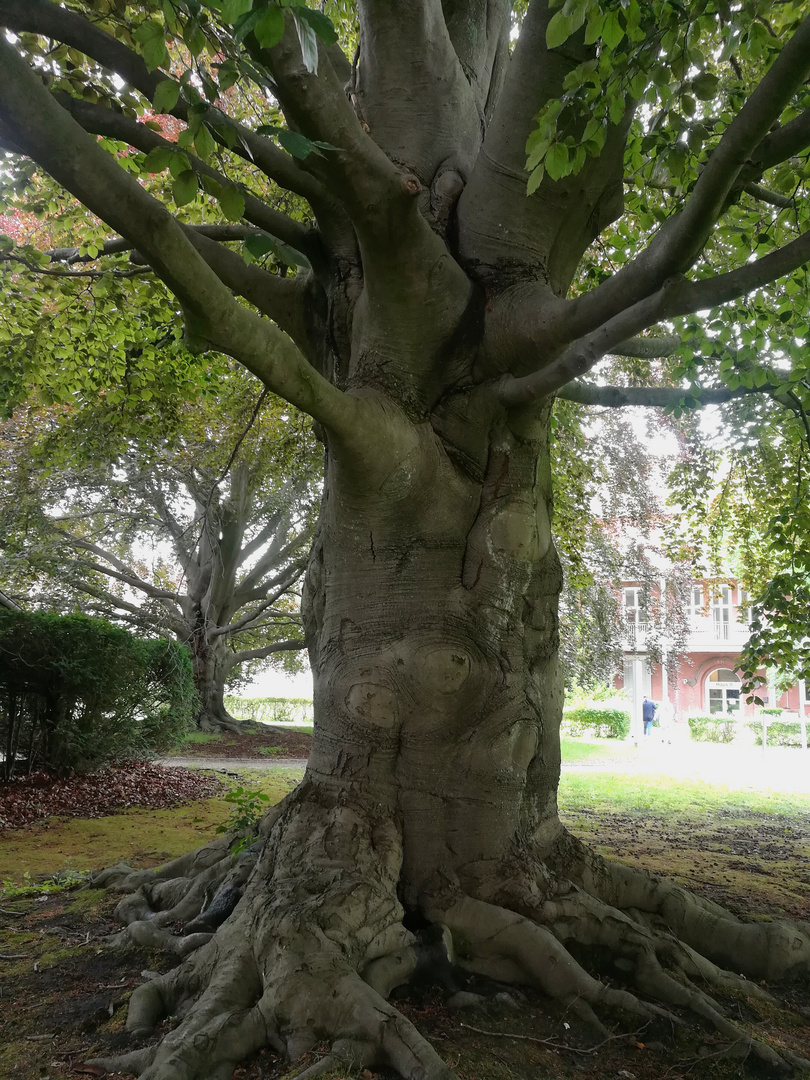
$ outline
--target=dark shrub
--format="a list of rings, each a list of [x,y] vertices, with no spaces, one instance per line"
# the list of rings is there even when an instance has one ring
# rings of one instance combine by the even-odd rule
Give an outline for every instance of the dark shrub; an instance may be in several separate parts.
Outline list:
[[[58,773],[87,772],[107,762],[147,756],[172,744],[192,724],[195,700],[191,665],[187,649],[164,639],[144,640],[104,620],[78,615],[63,616],[0,610],[0,748],[5,758],[0,767],[8,780],[16,763],[23,759],[27,769],[44,768]]]

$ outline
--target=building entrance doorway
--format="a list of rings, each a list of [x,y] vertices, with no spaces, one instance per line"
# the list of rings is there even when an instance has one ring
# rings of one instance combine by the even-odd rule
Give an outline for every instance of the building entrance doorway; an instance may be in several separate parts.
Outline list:
[[[739,713],[741,701],[741,681],[738,675],[730,669],[720,668],[711,672],[706,681],[706,707],[709,714],[726,714]]]

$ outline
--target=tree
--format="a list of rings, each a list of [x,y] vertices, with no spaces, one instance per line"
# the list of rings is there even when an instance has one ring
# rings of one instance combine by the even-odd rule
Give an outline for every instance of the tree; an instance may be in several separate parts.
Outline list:
[[[313,671],[316,718],[312,755],[303,783],[261,822],[259,853],[234,862],[225,843],[158,871],[110,877],[132,893],[120,908],[137,939],[170,945],[185,962],[132,995],[128,1025],[148,1029],[177,1009],[184,1018],[162,1042],[122,1063],[151,1079],[227,1076],[240,1057],[268,1042],[293,1058],[326,1039],[334,1056],[300,1075],[312,1076],[337,1059],[387,1063],[405,1077],[439,1080],[453,1072],[385,997],[417,965],[425,924],[444,926],[466,968],[538,986],[599,1026],[602,1007],[649,1019],[674,1005],[692,1008],[737,1045],[773,1064],[787,1060],[723,1016],[713,993],[759,994],[758,980],[808,971],[810,930],[780,921],[751,925],[643,871],[600,859],[561,828],[557,813],[561,697],[557,604],[562,575],[552,539],[549,427],[554,397],[687,407],[762,390],[801,395],[809,249],[803,168],[810,135],[810,21],[794,1],[763,11],[758,5],[565,4],[421,0],[328,5],[340,33],[320,10],[259,0],[125,4],[125,0],[0,0],[0,20],[15,36],[0,43],[0,136],[7,148],[32,160],[116,234],[83,254],[92,268],[148,264],[181,303],[190,346],[228,353],[317,423],[327,450],[324,501],[306,579],[303,615]],[[578,381],[609,351],[672,357],[658,382],[616,389]],[[176,146],[142,120],[147,101],[185,125]],[[587,953],[627,972],[628,990],[601,981],[574,958]],[[221,899],[189,924],[184,939],[168,932],[219,885]],[[776,384],[755,360],[764,348],[781,358]],[[169,168],[172,185],[136,175]],[[241,236],[250,262],[228,245]]]
[[[266,390],[256,399],[253,379],[245,374],[222,377],[217,405],[203,397],[185,404],[169,442],[147,431],[123,441],[119,454],[105,457],[99,449],[87,451],[87,441],[102,447],[112,435],[103,405],[40,412],[21,410],[6,424],[7,470],[0,506],[4,540],[0,546],[0,565],[5,585],[17,578],[16,598],[54,610],[79,608],[150,633],[169,633],[190,649],[199,704],[195,723],[202,730],[240,729],[224,705],[225,687],[241,666],[299,651],[304,647],[294,590],[304,571],[311,538],[310,521],[318,490],[314,444],[301,417],[294,418],[284,403],[265,402]]]
[[[774,676],[787,687],[810,677],[810,626],[808,619],[810,515],[808,511],[808,455],[810,451],[810,422],[801,401],[794,402],[795,416],[786,424],[783,413],[770,402],[748,402],[727,405],[713,449],[692,440],[690,459],[673,472],[674,491],[684,510],[679,543],[697,548],[715,572],[729,567],[748,591],[752,631],[741,658],[745,693],[754,694]],[[707,482],[696,488],[690,480],[697,468],[705,473]]]

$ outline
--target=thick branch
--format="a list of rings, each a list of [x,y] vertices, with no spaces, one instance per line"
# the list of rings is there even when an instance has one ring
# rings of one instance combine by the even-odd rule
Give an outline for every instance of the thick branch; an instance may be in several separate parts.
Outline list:
[[[556,397],[581,404],[613,408],[632,406],[675,408],[687,398],[693,399],[698,405],[719,404],[754,394],[771,394],[776,388],[769,384],[756,388],[740,387],[734,390],[727,388],[707,388],[692,386],[688,389],[668,387],[636,387],[602,386],[576,381],[567,384],[557,391]]]
[[[288,651],[299,651],[305,649],[307,644],[302,640],[290,639],[271,644],[264,647],[227,654],[225,662],[226,669],[229,670],[249,660],[266,658],[274,653]]]
[[[513,268],[517,262],[525,269],[521,276],[537,278],[551,295],[564,296],[582,255],[597,234],[622,211],[623,152],[633,111],[630,107],[619,123],[609,125],[604,147],[598,158],[589,158],[576,176],[556,181],[545,178],[538,192],[526,197],[526,140],[543,105],[563,94],[565,78],[573,68],[594,54],[594,48],[583,45],[584,33],[577,34],[559,48],[548,50],[545,31],[553,14],[547,0],[532,0],[509,65],[507,76],[472,175],[459,203],[459,245],[463,259],[474,267],[479,277],[501,279],[503,267]],[[576,137],[586,125],[584,117],[572,134]]]
[[[589,370],[604,356],[629,337],[664,319],[718,306],[790,273],[810,260],[810,230],[775,252],[723,275],[691,281],[679,276],[669,279],[659,291],[628,308],[576,343],[551,364],[523,378],[502,380],[498,395],[505,404],[516,406],[553,392]]]
[[[631,338],[620,343],[613,347],[612,353],[618,356],[642,359],[656,359],[669,356],[679,348],[685,342],[678,336],[672,335],[657,337],[652,336]]]
[[[752,166],[759,173],[778,164],[786,159],[807,149],[810,144],[810,108],[786,124],[771,131],[761,141],[752,154]]]
[[[789,209],[795,205],[795,200],[791,197],[773,191],[757,183],[750,182],[745,184],[744,191],[757,200],[777,207],[781,209]]]
[[[664,224],[647,248],[615,275],[573,304],[568,314],[568,341],[604,322],[621,309],[658,290],[669,276],[686,271],[697,259],[751,155],[756,152],[796,90],[810,76],[810,20],[809,16],[801,24],[724,133],[697,181],[683,209]]]
[[[454,170],[466,179],[471,171],[481,140],[483,111],[450,40],[440,0],[399,0],[395,5],[386,0],[362,0],[359,4],[361,50],[356,93],[362,115],[374,133],[374,139],[392,160],[402,163],[429,185],[441,167]],[[485,12],[465,4],[465,33],[467,40],[481,38],[480,48],[487,51]],[[481,70],[485,83],[488,90],[489,77]],[[478,58],[485,67],[486,55]]]
[[[178,602],[178,596],[169,590],[161,589],[144,580],[122,561],[112,554],[99,546],[72,535],[59,528],[56,532],[72,547],[95,555],[100,559],[106,560],[110,565],[85,559],[77,560],[76,565],[84,567],[119,581],[155,599]]]
[[[235,300],[228,288],[212,271],[190,243],[178,221],[130,176],[54,101],[42,82],[7,42],[0,40],[0,100],[6,125],[13,130],[15,140],[59,182],[116,231],[131,240],[185,307],[192,334],[190,344],[204,348],[217,348],[240,361],[279,395],[320,421],[334,432],[355,440],[362,425],[357,414],[364,409],[359,402],[343,394],[315,372],[286,335]]]
[[[96,104],[92,104],[65,94],[58,94],[57,99],[62,106],[67,109],[86,131],[127,142],[131,146],[146,153],[158,147],[176,150],[175,144],[136,120]],[[308,228],[269,206],[256,196],[246,191],[244,195],[245,205],[245,220],[276,237],[302,253],[312,248],[313,237]],[[224,187],[230,186],[230,181],[225,175],[192,154],[189,150],[184,150],[194,172],[215,180]]]
[[[82,16],[50,0],[0,0],[0,24],[14,31],[39,33],[62,42],[78,50],[119,76],[151,102],[160,83],[168,79],[161,71],[150,72],[141,56]],[[235,130],[238,136],[233,152],[250,162],[281,186],[306,198],[314,206],[320,201],[327,204],[331,201],[319,183],[299,168],[293,159],[269,140],[243,127],[217,109],[212,108],[202,116],[205,121],[212,122],[213,136],[218,137],[217,127],[227,126]],[[182,96],[170,114],[184,121],[188,120],[188,106]]]
[[[238,252],[224,247],[199,232],[189,233],[191,242],[222,281],[234,292],[250,302],[263,314],[272,319],[295,343],[312,364],[319,358],[326,331],[323,321],[315,316],[325,304],[307,304],[316,292],[320,300],[320,291],[311,274],[301,275],[295,278],[275,275],[254,264],[247,264]]]

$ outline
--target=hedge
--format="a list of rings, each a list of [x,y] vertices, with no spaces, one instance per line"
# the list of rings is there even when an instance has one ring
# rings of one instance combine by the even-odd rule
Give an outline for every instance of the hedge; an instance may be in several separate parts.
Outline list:
[[[243,698],[235,696],[226,696],[224,700],[227,710],[236,719],[279,723],[290,722],[313,722],[313,703],[310,699],[300,698],[267,697],[259,698]]]
[[[626,711],[609,708],[583,707],[564,711],[561,732],[576,737],[586,735],[591,737],[624,739],[630,731],[630,715]]]
[[[190,657],[186,648],[164,639],[145,640],[102,619],[78,615],[65,616],[0,610],[0,747],[5,758],[0,764],[0,773],[6,781],[22,762],[29,772],[38,767],[61,774],[90,771],[107,762],[146,757],[170,746],[192,725],[196,702]]]
[[[716,715],[703,715],[699,716],[689,716],[688,721],[692,741],[728,744],[733,743],[738,725],[736,721],[725,716],[721,717]]]
[[[791,747],[803,747],[802,735],[800,721],[781,721],[767,722],[767,745],[773,745]],[[745,726],[754,734],[754,743],[761,745],[762,741],[762,720],[747,722]]]

